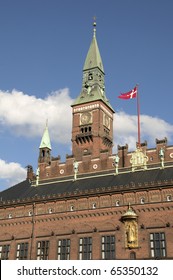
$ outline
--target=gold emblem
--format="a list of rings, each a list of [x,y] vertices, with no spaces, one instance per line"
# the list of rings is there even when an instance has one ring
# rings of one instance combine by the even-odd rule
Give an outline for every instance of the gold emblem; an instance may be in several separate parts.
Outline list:
[[[146,153],[145,155],[141,148],[137,148],[135,152],[132,155],[131,160],[130,158],[130,162],[132,165],[132,171],[133,171],[138,168],[142,168],[147,169],[147,166],[148,156],[146,156]]]

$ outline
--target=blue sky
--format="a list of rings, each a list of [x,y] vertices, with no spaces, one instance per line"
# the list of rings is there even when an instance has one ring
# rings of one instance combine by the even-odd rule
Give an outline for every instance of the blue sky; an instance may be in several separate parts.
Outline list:
[[[66,160],[65,155],[71,153],[71,103],[80,93],[82,82],[82,70],[86,55],[92,39],[93,29],[92,24],[94,15],[97,19],[97,39],[104,66],[106,94],[116,112],[114,123],[114,151],[118,144],[122,145],[129,143],[129,148],[134,149],[137,138],[136,111],[136,100],[124,101],[117,98],[120,92],[126,92],[139,83],[141,114],[141,138],[148,141],[148,147],[154,147],[156,138],[161,139],[166,136],[169,145],[173,145],[173,122],[172,118],[173,88],[173,29],[173,0],[94,0],[82,1],[74,0],[0,0],[0,152],[0,190],[5,189],[26,177],[25,165],[31,164],[36,170],[39,146],[46,121],[48,118],[53,156],[61,155],[62,161]]]

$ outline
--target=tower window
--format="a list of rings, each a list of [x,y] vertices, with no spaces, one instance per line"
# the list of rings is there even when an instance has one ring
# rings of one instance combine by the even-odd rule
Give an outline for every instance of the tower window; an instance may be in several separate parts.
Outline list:
[[[89,73],[88,78],[88,80],[93,80],[93,76],[92,73]]]
[[[90,126],[85,126],[87,127],[82,127],[81,129],[81,133],[85,133],[90,132],[92,131],[92,127]]]
[[[42,157],[45,157],[45,150],[42,150]]]

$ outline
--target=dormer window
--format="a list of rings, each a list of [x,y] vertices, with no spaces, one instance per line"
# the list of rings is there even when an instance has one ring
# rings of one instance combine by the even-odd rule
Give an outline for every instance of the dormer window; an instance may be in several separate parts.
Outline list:
[[[167,201],[171,201],[172,199],[171,195],[167,195],[166,199]]]
[[[92,206],[93,209],[96,209],[96,203],[93,203]]]
[[[120,206],[120,201],[118,199],[115,203],[116,206]]]
[[[28,215],[31,216],[32,216],[32,211],[29,211]]]
[[[49,215],[50,214],[53,212],[52,208],[49,208],[48,211]]]

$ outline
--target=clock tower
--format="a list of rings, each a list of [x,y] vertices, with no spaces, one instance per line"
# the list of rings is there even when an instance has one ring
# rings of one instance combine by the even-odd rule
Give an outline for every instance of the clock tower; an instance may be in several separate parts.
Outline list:
[[[96,36],[96,23],[94,22],[93,36],[91,44],[87,54],[83,69],[83,77],[81,93],[80,94],[75,101],[72,106],[73,113],[72,136],[72,151],[74,158],[78,161],[80,161],[84,155],[91,155],[91,158],[100,158],[100,153],[107,152],[109,156],[112,154],[113,138],[113,115],[114,111],[109,102],[106,96],[105,89],[104,75],[104,70],[103,65],[98,46]]]

